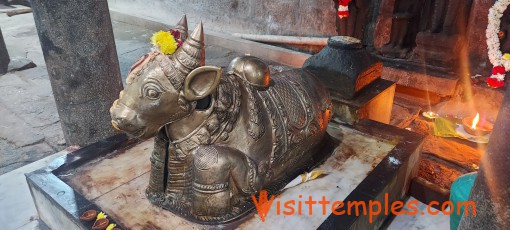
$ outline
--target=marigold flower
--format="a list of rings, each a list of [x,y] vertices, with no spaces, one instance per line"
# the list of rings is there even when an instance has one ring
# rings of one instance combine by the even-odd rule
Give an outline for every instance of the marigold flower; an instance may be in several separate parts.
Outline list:
[[[154,33],[151,38],[151,42],[154,46],[158,47],[161,52],[168,55],[172,54],[176,51],[177,47],[177,43],[175,37],[168,31],[161,31]]]

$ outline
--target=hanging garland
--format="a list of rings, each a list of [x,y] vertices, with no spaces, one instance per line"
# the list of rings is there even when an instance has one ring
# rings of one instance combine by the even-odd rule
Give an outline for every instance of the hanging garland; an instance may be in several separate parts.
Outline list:
[[[505,73],[510,71],[510,54],[507,53],[503,54],[500,49],[500,36],[501,38],[500,29],[501,18],[504,12],[510,4],[510,0],[499,0],[489,9],[488,20],[488,24],[486,32],[487,43],[488,47],[488,53],[489,59],[492,65],[493,65],[492,74],[487,80],[487,84],[491,87],[495,88],[499,88],[504,86]]]
[[[338,10],[338,15],[340,18],[341,19],[345,17],[348,17],[349,15],[348,4],[353,0],[338,0],[339,5]]]

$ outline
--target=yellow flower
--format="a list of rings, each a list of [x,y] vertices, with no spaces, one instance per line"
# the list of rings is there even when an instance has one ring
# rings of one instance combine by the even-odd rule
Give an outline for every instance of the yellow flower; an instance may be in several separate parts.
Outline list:
[[[116,224],[109,224],[107,228],[105,229],[108,230],[112,230],[115,226],[116,228]]]
[[[510,54],[509,53],[505,53],[503,56],[503,59],[508,60],[510,60]]]
[[[96,220],[102,219],[107,217],[107,214],[106,216],[104,212],[100,212],[97,216]]]
[[[174,37],[170,32],[166,31],[160,31],[155,33],[154,33],[151,38],[151,43],[155,46],[159,48],[161,52],[168,55],[172,54],[176,51],[177,47],[177,43]]]

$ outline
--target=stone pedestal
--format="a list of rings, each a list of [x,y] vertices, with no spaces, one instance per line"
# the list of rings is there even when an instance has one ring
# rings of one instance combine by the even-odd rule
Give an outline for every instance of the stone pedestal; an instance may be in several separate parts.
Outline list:
[[[381,76],[382,68],[382,62],[366,50],[359,39],[343,36],[338,36],[329,38],[328,45],[320,52],[312,56],[303,64],[303,68],[315,74],[326,86],[330,91],[345,99],[353,99],[359,91]]]
[[[327,171],[329,175],[283,191],[275,200],[263,223],[254,208],[253,213],[239,220],[221,225],[200,225],[150,204],[145,195],[150,173],[150,156],[153,145],[152,140],[136,143],[136,140],[126,140],[125,136],[116,136],[83,148],[60,158],[47,167],[27,174],[27,181],[41,220],[53,229],[90,229],[94,221],[79,220],[80,215],[87,210],[104,211],[110,221],[122,229],[264,229],[270,228],[281,229],[379,229],[389,218],[389,213],[371,216],[365,215],[334,215],[330,206],[336,201],[365,203],[367,209],[369,202],[375,200],[389,204],[406,199],[411,181],[416,175],[424,136],[391,126],[371,121],[365,120],[352,127],[331,123],[327,131],[332,138],[320,151],[335,151],[319,168]],[[310,197],[318,201],[323,197],[330,202],[325,212],[318,202],[313,207],[303,203]],[[290,200],[295,200],[294,211],[288,214],[281,212],[289,210],[283,205]],[[345,205],[337,210],[352,213],[359,207]],[[281,211],[276,207],[280,203]]]
[[[9,55],[5,44],[1,30],[0,28],[0,75],[4,74],[7,72],[9,63],[10,61]]]
[[[382,123],[389,124],[392,109],[396,86],[395,82],[382,79],[379,78],[359,92],[358,96],[353,99],[344,99],[338,96],[332,91],[333,114],[334,113],[333,117],[338,119],[341,121],[351,125],[361,120],[366,119],[377,121]]]
[[[111,127],[109,109],[121,90],[122,86],[118,61],[109,12],[107,0],[86,0],[76,1],[54,0],[31,1],[35,20],[53,91],[66,141],[68,145],[86,145],[113,135],[114,131]]]

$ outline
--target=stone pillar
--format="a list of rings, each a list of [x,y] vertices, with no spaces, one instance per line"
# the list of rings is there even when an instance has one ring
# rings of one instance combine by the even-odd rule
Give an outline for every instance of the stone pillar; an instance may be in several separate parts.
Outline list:
[[[110,122],[109,108],[122,89],[120,72],[107,0],[81,0],[77,1],[59,0],[32,0],[31,3],[38,33],[63,130],[67,145],[77,145],[84,146],[115,134]]]
[[[0,75],[7,73],[8,67],[8,65],[10,61],[9,55],[3,37],[1,30],[1,27],[0,29]]]
[[[476,202],[476,216],[472,216],[472,211],[469,212],[470,216],[463,216],[458,229],[510,229],[510,144],[508,140],[510,136],[510,87],[506,92],[504,100],[496,121],[492,135],[487,147],[486,152],[482,159],[482,164],[468,200]]]
[[[496,0],[473,0],[467,28],[466,35],[468,44],[469,60],[471,77],[476,74],[481,74],[485,76],[490,76],[491,72],[492,66],[488,58],[488,50],[486,40],[486,30],[488,23],[488,14],[489,10],[494,4]]]

